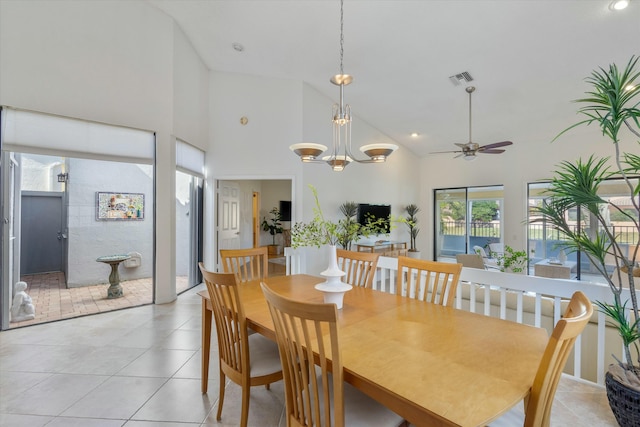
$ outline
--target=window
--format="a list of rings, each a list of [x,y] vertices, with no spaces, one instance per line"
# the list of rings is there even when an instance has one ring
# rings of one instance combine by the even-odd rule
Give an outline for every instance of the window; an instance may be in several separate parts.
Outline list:
[[[542,205],[546,198],[544,192],[548,187],[548,183],[534,183],[528,185],[529,222],[528,233],[529,249],[535,249],[535,257],[531,260],[532,264],[548,258],[557,258],[561,249],[560,245],[565,237],[543,222],[530,223],[535,220],[533,207]],[[637,231],[632,221],[622,212],[609,205],[602,205],[602,212],[609,222],[614,233],[618,236],[617,240],[629,251],[634,249],[638,238]],[[627,214],[637,215],[629,197],[629,190],[622,179],[611,179],[601,183],[599,187],[599,196],[606,200],[610,200],[620,207]],[[581,253],[567,253],[567,260],[577,262],[577,275],[578,279],[594,281],[605,281],[594,268],[586,255]],[[598,227],[592,229],[591,224],[598,224],[596,220],[590,217],[590,212],[574,210],[569,212],[569,223],[579,230],[583,230],[594,235],[598,232]],[[614,267],[612,259],[607,268],[612,272]],[[638,179],[631,179],[632,185],[638,187]],[[625,209],[626,205],[630,209]]]

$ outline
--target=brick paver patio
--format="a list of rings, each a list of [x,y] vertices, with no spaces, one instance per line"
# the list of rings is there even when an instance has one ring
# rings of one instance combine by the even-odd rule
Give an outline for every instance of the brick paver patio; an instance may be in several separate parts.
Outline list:
[[[148,278],[135,280],[121,281],[124,291],[124,297],[113,299],[107,299],[107,290],[109,284],[99,284],[74,288],[67,288],[64,274],[60,272],[23,276],[21,280],[28,284],[27,293],[31,296],[35,309],[35,319],[27,321],[10,323],[10,328],[49,322],[64,319],[110,311],[152,303],[152,279]],[[176,282],[177,293],[187,290],[187,277],[177,277]]]

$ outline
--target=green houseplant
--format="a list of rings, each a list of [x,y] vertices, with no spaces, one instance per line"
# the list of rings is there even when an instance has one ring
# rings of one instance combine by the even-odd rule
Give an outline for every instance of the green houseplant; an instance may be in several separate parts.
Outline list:
[[[417,213],[420,212],[420,208],[415,204],[410,204],[405,207],[405,211],[407,215],[403,221],[407,226],[409,230],[410,238],[410,247],[409,252],[415,253],[419,252],[416,247],[416,238],[419,233],[420,229],[417,225],[418,222]]]
[[[281,222],[280,222],[282,217],[280,212],[278,208],[275,207],[268,213],[272,216],[268,219],[264,216],[261,224],[262,230],[268,232],[272,237],[272,246],[276,246],[275,238],[277,234],[283,233],[283,228]]]
[[[339,240],[339,244],[346,250],[351,250],[352,242],[358,239],[360,232],[360,224],[356,221],[356,216],[358,212],[358,204],[352,201],[343,203],[339,208],[344,217],[339,222],[341,223]]]
[[[525,250],[516,250],[505,244],[503,253],[497,253],[491,250],[489,253],[491,257],[496,259],[496,263],[502,273],[503,272],[521,273],[526,270],[529,259]]]
[[[587,160],[565,161],[559,164],[547,192],[548,202],[535,209],[540,218],[537,222],[543,221],[563,234],[566,239],[559,245],[570,252],[579,251],[587,256],[596,270],[605,278],[612,292],[613,303],[595,302],[618,330],[622,339],[626,363],[612,366],[607,374],[607,391],[613,412],[621,425],[627,425],[632,416],[636,420],[640,419],[637,395],[634,405],[618,404],[611,387],[619,387],[623,376],[632,373],[636,376],[640,371],[640,354],[637,349],[640,336],[640,323],[629,319],[626,308],[628,301],[622,301],[623,289],[628,287],[631,301],[632,319],[640,319],[634,277],[640,255],[640,203],[638,177],[640,173],[640,156],[630,152],[622,152],[621,144],[623,137],[640,138],[640,74],[637,57],[632,57],[624,69],[619,69],[615,64],[594,71],[586,80],[590,87],[586,97],[575,101],[583,105],[577,112],[587,117],[558,134],[557,138],[577,126],[597,124],[614,151],[613,158],[590,156]],[[633,208],[623,208],[613,199],[604,199],[598,190],[604,181],[615,177],[623,182]],[[616,232],[608,217],[607,212],[616,212],[632,225],[635,232],[635,244],[623,244],[622,235]],[[568,221],[570,209],[588,213],[591,223],[590,229],[575,228]],[[632,413],[625,413],[619,408],[629,406]],[[614,267],[612,277],[607,268],[612,262]],[[631,354],[632,345],[636,350],[634,359]]]
[[[384,228],[384,219],[378,219],[369,221],[363,226],[354,220],[355,214],[351,215],[353,207],[356,206],[354,202],[348,202],[341,205],[340,209],[345,217],[337,221],[332,221],[326,219],[321,208],[316,188],[309,184],[315,200],[314,215],[313,219],[307,223],[300,222],[293,225],[291,233],[293,248],[304,246],[314,246],[319,248],[324,245],[335,246],[339,244],[347,249],[345,245],[350,246],[350,243],[360,236],[366,236],[377,233]]]

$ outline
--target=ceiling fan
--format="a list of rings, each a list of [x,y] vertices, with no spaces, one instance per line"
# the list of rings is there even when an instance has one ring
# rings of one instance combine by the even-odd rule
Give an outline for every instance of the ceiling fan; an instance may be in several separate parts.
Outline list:
[[[510,141],[504,141],[481,146],[478,144],[472,141],[472,111],[471,107],[472,101],[472,94],[476,89],[474,86],[470,86],[465,89],[469,96],[469,142],[465,144],[455,143],[456,146],[460,147],[460,150],[435,152],[429,154],[452,153],[461,153],[453,158],[464,157],[465,160],[474,160],[477,153],[486,154],[499,154],[504,152],[505,150],[499,148],[514,144]]]

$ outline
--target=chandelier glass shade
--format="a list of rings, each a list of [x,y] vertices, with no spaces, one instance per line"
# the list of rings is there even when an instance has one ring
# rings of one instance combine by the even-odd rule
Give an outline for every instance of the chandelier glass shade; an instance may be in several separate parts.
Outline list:
[[[328,149],[325,145],[313,143],[303,143],[293,144],[289,148],[300,157],[303,162],[325,162],[331,166],[334,171],[342,171],[350,162],[363,163],[380,163],[385,162],[388,156],[398,149],[398,145],[386,143],[377,143],[360,146],[360,151],[369,157],[365,159],[359,159],[352,154],[352,147],[351,128],[352,118],[350,105],[344,103],[344,87],[353,82],[353,76],[343,73],[343,0],[341,0],[341,9],[340,60],[340,73],[333,76],[330,80],[334,85],[339,86],[339,102],[333,105],[332,112],[332,147],[328,155],[319,159],[320,155]]]

